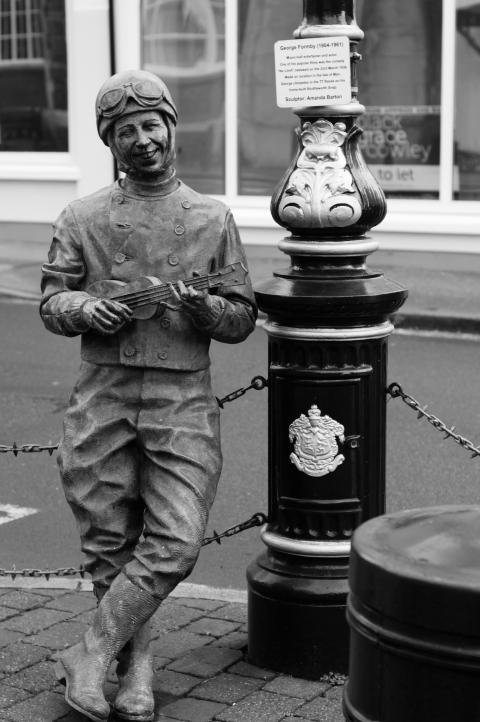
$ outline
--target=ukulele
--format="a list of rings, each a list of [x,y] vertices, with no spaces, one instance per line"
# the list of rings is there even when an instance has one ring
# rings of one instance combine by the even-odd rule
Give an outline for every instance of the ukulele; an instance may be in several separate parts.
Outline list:
[[[87,292],[91,295],[98,298],[106,298],[120,302],[129,307],[133,313],[133,318],[146,320],[150,318],[157,312],[159,303],[168,306],[168,300],[172,294],[168,284],[155,277],[149,276],[142,276],[132,281],[126,282],[115,280],[103,280],[95,282],[87,288]],[[200,290],[213,289],[244,284],[248,272],[244,265],[239,261],[224,267],[213,273],[196,276],[183,280],[184,285]],[[176,287],[176,281],[171,284]],[[178,307],[173,307],[175,311]]]

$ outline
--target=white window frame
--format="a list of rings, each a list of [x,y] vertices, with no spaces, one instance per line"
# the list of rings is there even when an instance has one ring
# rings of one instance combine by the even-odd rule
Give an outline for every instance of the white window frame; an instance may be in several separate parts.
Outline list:
[[[109,76],[110,62],[108,40],[108,0],[65,0],[66,18],[69,151],[65,152],[16,152],[0,151],[0,222],[17,222],[52,223],[64,206],[74,198],[89,193],[113,179],[113,165],[110,152],[99,140],[95,124],[94,112],[94,99],[99,86]]]
[[[480,201],[453,200],[454,176],[454,124],[456,32],[456,0],[442,0],[443,15],[442,30],[442,79],[439,200],[410,199],[389,199],[387,217],[375,231],[384,241],[387,247],[453,251],[480,252]],[[276,243],[282,230],[273,221],[270,214],[270,196],[246,196],[238,194],[238,0],[225,0],[226,52],[225,93],[225,125],[226,129],[225,176],[226,180],[225,195],[220,196],[232,209],[239,225],[244,229],[242,236],[247,243]],[[117,70],[141,66],[140,0],[114,0]],[[359,71],[361,102],[361,65]],[[279,108],[278,113],[291,112]]]

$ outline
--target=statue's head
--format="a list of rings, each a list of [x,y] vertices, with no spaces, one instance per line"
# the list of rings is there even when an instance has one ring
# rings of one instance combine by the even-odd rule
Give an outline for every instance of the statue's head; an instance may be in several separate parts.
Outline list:
[[[147,176],[162,174],[174,161],[174,136],[177,119],[177,111],[168,89],[164,82],[154,74],[144,70],[131,70],[115,74],[104,83],[97,94],[96,103],[96,115],[98,132],[103,142],[109,146],[121,170],[134,175]]]

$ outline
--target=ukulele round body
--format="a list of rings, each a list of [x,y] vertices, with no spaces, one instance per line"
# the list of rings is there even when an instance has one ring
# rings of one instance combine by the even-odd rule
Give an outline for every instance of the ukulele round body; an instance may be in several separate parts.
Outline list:
[[[128,306],[132,311],[133,318],[139,320],[146,320],[152,318],[159,309],[158,302],[145,305],[136,306],[135,303],[129,304],[128,297],[132,294],[140,294],[157,286],[165,285],[160,282],[158,278],[145,276],[141,276],[134,280],[129,282],[125,282],[117,280],[104,280],[96,281],[87,288],[88,293],[98,298],[106,298],[120,302]]]

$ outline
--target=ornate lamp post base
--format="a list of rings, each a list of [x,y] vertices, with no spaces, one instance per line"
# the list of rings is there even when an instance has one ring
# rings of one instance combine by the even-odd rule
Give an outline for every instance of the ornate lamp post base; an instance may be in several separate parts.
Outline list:
[[[385,511],[385,432],[387,339],[393,328],[389,318],[403,303],[408,293],[398,285],[367,269],[366,258],[378,245],[364,234],[383,220],[386,210],[385,197],[363,160],[360,147],[361,129],[355,121],[364,111],[357,98],[356,68],[360,57],[355,48],[364,35],[355,21],[355,0],[304,0],[304,20],[294,34],[297,47],[308,53],[311,48],[345,46],[345,38],[349,39],[351,99],[343,104],[295,108],[300,121],[297,152],[272,198],[272,216],[293,234],[280,243],[280,249],[291,257],[291,267],[275,273],[273,279],[256,290],[259,306],[268,316],[266,327],[269,339],[269,522],[261,534],[267,549],[248,569],[249,603],[249,657],[253,663],[289,674],[314,679],[328,672],[347,672],[348,662],[348,629],[345,615],[350,541],[356,527],[364,521]]]
[[[344,557],[316,559],[313,568],[312,557],[293,563],[289,573],[288,555],[265,553],[248,568],[249,596],[249,660],[256,665],[306,679],[317,679],[324,674],[332,671],[346,673],[348,669],[348,629],[345,622],[347,591],[346,571],[348,563],[348,555]],[[324,578],[313,574],[322,574],[321,561],[325,563]],[[339,578],[334,577],[335,572],[339,573]]]
[[[355,528],[364,520],[383,513],[385,490],[385,430],[387,339],[393,328],[389,316],[404,303],[407,293],[401,286],[366,268],[365,258],[377,246],[369,238],[361,237],[349,241],[287,238],[279,246],[293,257],[290,267],[256,290],[260,308],[268,314],[266,328],[269,338],[269,523],[261,534],[268,550],[248,567],[249,603],[249,658],[253,663],[289,674],[314,679],[327,672],[347,672],[348,663],[348,632],[345,617],[350,540]]]

